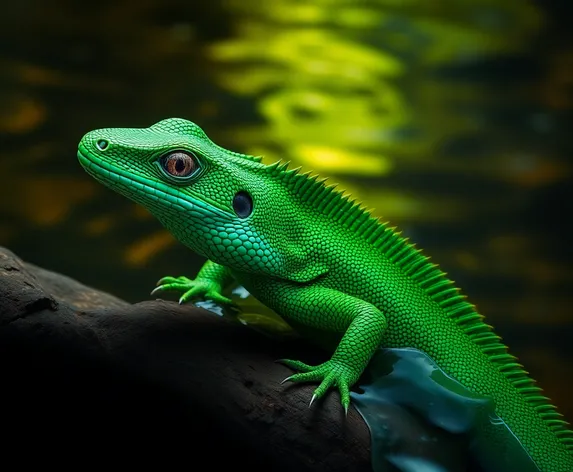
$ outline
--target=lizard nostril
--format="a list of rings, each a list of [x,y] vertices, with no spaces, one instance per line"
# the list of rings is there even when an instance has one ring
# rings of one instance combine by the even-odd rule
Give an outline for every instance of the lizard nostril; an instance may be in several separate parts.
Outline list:
[[[103,139],[101,139],[96,142],[96,146],[98,149],[103,151],[104,150],[108,147],[108,141]]]

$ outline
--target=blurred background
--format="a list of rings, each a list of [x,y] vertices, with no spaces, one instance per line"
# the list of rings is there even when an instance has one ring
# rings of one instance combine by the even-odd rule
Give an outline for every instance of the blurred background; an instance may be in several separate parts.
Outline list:
[[[237,151],[264,156],[266,163],[282,158],[328,177],[404,231],[460,285],[567,416],[573,420],[573,258],[572,237],[573,177],[571,121],[573,109],[573,4],[568,0],[383,0],[353,1],[239,0],[196,2],[177,0],[105,0],[98,2],[20,0],[3,5],[0,21],[0,242],[24,259],[134,302],[147,299],[157,279],[165,275],[194,275],[203,260],[176,242],[145,210],[100,185],[86,175],[76,160],[76,146],[83,133],[99,127],[146,127],[166,117],[183,117],[199,123],[216,143]]]

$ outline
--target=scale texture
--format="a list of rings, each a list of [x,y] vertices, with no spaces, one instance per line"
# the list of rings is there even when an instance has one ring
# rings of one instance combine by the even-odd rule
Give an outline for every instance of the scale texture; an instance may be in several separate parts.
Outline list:
[[[348,408],[350,387],[357,381],[378,347],[410,347],[426,352],[445,373],[474,393],[492,397],[496,412],[542,472],[573,472],[573,431],[490,327],[449,278],[432,262],[390,226],[373,217],[361,205],[317,178],[281,163],[262,165],[260,158],[228,151],[212,142],[199,127],[190,121],[172,118],[143,129],[101,129],[86,134],[79,143],[78,159],[89,174],[105,185],[146,207],[184,244],[209,260],[195,278],[163,277],[154,292],[174,291],[181,294],[180,303],[204,298],[223,303],[232,303],[221,292],[234,280],[306,336],[333,351],[331,359],[315,367],[293,360],[282,361],[297,371],[287,381],[319,383],[311,402],[332,387],[339,390],[343,407]],[[510,453],[500,448],[500,454]]]

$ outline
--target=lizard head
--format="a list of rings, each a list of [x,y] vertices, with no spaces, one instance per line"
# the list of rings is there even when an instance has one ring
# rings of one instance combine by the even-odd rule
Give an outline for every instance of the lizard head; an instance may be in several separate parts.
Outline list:
[[[289,205],[288,190],[271,178],[268,166],[261,164],[259,158],[228,151],[213,143],[198,125],[186,120],[173,118],[161,121],[148,128],[136,129],[100,129],[87,133],[79,143],[78,158],[84,169],[98,181],[145,207],[183,243],[196,252],[220,264],[239,270],[276,275],[291,275],[304,268],[295,266],[304,264],[303,254],[298,254],[296,248],[302,246],[296,238],[304,238],[304,227],[297,228],[297,209]]]

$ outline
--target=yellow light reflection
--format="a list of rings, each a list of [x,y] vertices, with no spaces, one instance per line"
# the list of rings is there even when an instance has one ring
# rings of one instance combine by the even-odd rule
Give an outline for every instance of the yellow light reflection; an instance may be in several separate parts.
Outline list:
[[[331,173],[342,173],[344,174],[378,176],[388,173],[392,166],[390,160],[379,156],[372,155],[365,153],[345,151],[335,147],[306,145],[301,144],[293,149],[292,154],[301,162],[306,166],[317,171],[327,171]]]
[[[136,241],[128,247],[124,255],[124,260],[129,266],[138,267],[145,265],[151,258],[163,250],[175,244],[175,238],[166,230],[161,230],[146,236]]]

